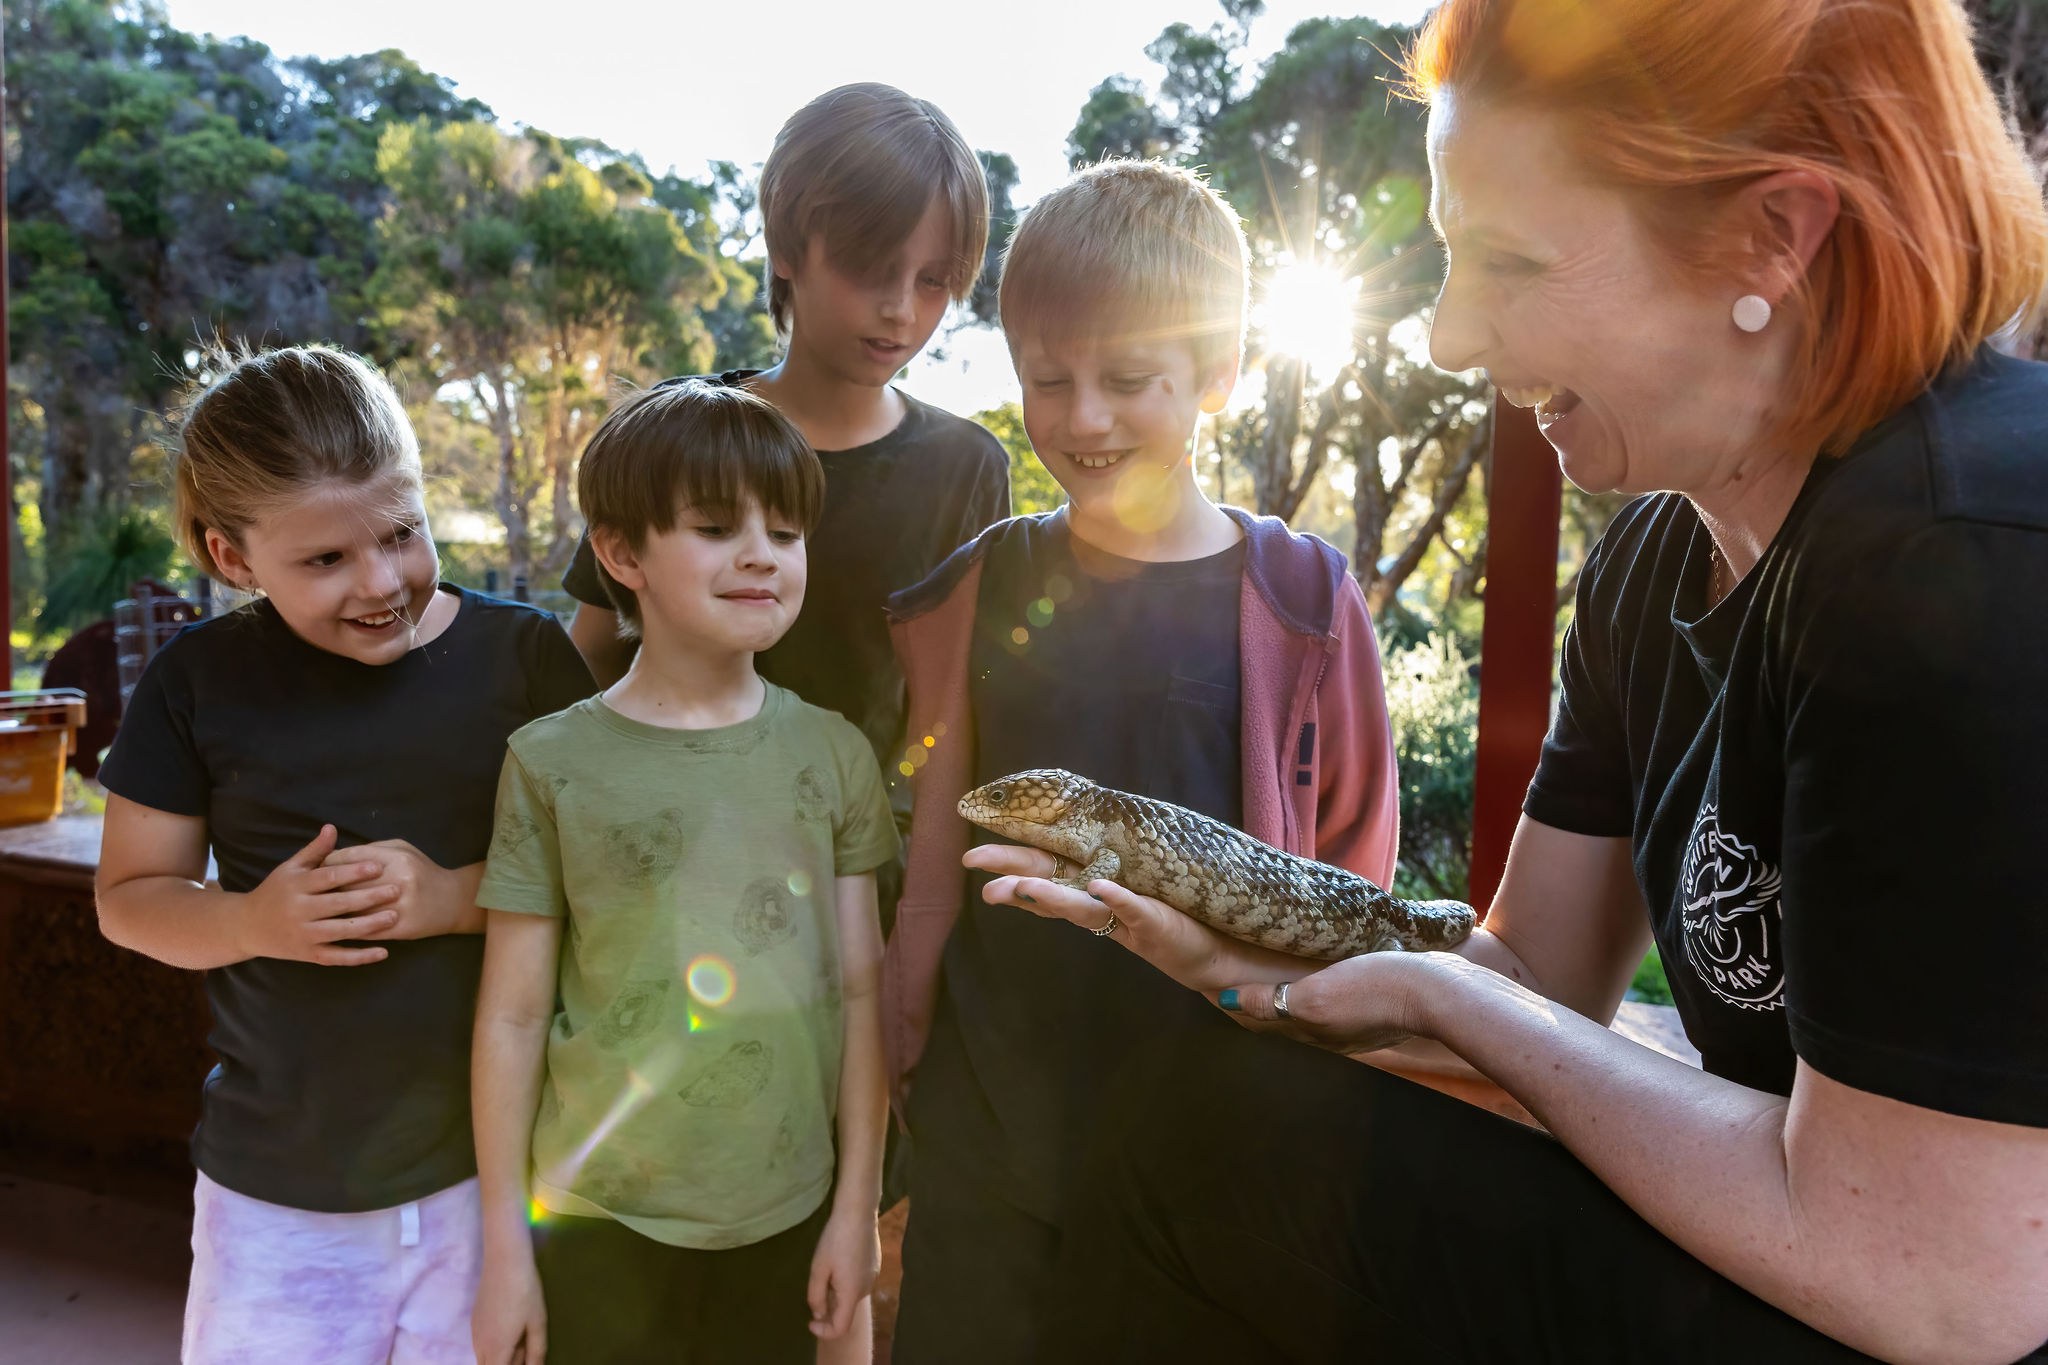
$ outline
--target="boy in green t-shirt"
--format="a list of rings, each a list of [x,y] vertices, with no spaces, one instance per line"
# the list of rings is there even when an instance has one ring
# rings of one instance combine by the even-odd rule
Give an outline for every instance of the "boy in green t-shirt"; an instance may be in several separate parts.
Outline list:
[[[494,840],[477,901],[490,911],[474,1061],[475,1122],[484,1213],[483,1270],[473,1328],[479,1361],[636,1358],[652,1345],[690,1359],[809,1362],[823,1339],[837,1358],[867,1358],[885,1106],[877,988],[881,950],[873,870],[896,854],[896,834],[876,760],[856,727],[757,677],[753,660],[790,626],[805,593],[805,536],[818,517],[824,478],[815,454],[776,408],[743,390],[693,382],[640,394],[605,419],[582,458],[578,493],[596,548],[643,643],[630,672],[608,691],[514,733],[500,786]]]

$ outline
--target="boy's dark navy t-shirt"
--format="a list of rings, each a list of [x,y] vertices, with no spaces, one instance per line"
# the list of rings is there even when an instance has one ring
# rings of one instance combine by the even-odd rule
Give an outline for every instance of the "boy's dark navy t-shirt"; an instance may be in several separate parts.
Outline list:
[[[1765,1092],[1789,1093],[1798,1060],[1840,1083],[1942,1113],[2048,1128],[2048,1011],[2040,1004],[2048,947],[2040,852],[2048,821],[2048,401],[2048,367],[1988,354],[1877,427],[1842,458],[1820,460],[1763,558],[1726,599],[1709,609],[1710,539],[1694,508],[1677,494],[1644,497],[1621,512],[1589,560],[1561,657],[1559,710],[1524,806],[1531,818],[1578,834],[1628,838],[1676,1005],[1707,1070]]]
[[[403,838],[444,868],[480,862],[488,851],[496,787],[509,735],[529,721],[571,705],[594,690],[588,672],[560,624],[542,610],[447,587],[462,599],[457,615],[440,637],[386,666],[365,665],[304,643],[265,600],[187,629],[160,650],[139,682],[100,777],[110,791],[149,808],[205,819],[222,889],[246,893],[332,822],[343,846]],[[221,1062],[207,1081],[194,1163],[221,1186],[276,1204],[320,1212],[366,1211],[412,1202],[475,1173],[469,1113],[469,1047],[482,952],[480,934],[390,942],[384,962],[349,968],[258,958],[205,973],[215,1023],[208,1039]]]
[[[905,714],[904,684],[887,631],[885,604],[890,594],[923,580],[958,547],[1009,514],[1008,455],[996,438],[979,425],[902,394],[906,413],[897,427],[871,444],[818,454],[827,480],[821,521],[807,542],[808,582],[803,609],[785,637],[755,661],[760,674],[818,707],[838,712],[861,729],[889,776],[896,773]],[[582,602],[610,609],[603,573],[585,536],[563,578],[562,588]],[[739,369],[714,377],[721,384],[738,385],[759,371]]]
[[[978,594],[969,673],[977,785],[1029,768],[1061,767],[1110,787],[1180,804],[1235,827],[1243,823],[1239,612],[1246,545],[1193,561],[1148,564],[1107,554],[1073,538],[1063,512],[1011,521],[985,556]],[[971,1151],[1009,1196],[1042,1220],[1059,1222],[1073,1166],[1090,1147],[1077,1139],[1117,1090],[1120,1070],[1154,1038],[1205,1027],[1234,1028],[1229,1019],[1134,956],[1061,922],[981,902],[986,875],[969,875],[965,904],[944,951],[942,1002],[912,1095],[912,1130],[955,1156]]]

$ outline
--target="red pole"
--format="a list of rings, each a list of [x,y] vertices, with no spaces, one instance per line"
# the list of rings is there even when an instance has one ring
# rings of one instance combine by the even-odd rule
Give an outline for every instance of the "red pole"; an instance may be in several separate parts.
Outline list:
[[[1541,435],[1532,413],[1495,399],[1493,457],[1488,483],[1488,541],[1470,886],[1471,903],[1484,910],[1498,888],[1516,823],[1549,723],[1562,478],[1555,453]]]

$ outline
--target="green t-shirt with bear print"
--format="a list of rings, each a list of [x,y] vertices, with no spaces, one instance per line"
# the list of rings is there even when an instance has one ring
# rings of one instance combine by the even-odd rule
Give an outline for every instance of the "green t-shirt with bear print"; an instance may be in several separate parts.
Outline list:
[[[499,786],[494,837],[477,901],[485,908],[566,918],[546,1068],[531,1145],[537,1202],[550,1212],[609,1217],[666,1244],[710,1250],[753,1243],[800,1223],[820,1206],[833,1181],[836,1105],[843,1037],[834,878],[869,872],[895,855],[898,840],[877,762],[859,729],[770,683],[760,712],[738,725],[694,732],[639,724],[593,697],[514,733]]]

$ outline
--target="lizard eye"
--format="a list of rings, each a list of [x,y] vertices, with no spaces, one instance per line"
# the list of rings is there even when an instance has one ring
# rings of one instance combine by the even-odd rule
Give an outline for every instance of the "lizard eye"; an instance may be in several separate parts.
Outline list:
[[[1006,804],[1009,798],[1007,789],[1001,786],[990,789],[987,795],[989,800],[996,805]]]

